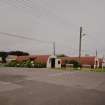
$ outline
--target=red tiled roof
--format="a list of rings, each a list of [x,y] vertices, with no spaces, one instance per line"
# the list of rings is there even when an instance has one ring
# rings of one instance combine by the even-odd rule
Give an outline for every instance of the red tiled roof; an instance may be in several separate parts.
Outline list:
[[[17,57],[16,61],[20,62],[24,61],[29,60],[29,56],[17,56]]]
[[[38,62],[47,63],[48,57],[51,55],[33,55],[29,56],[18,56],[16,60],[20,62],[23,61],[30,60],[30,59],[35,61]]]
[[[47,63],[47,61],[49,57],[49,55],[35,55],[34,58],[35,56],[35,60],[36,62]]]

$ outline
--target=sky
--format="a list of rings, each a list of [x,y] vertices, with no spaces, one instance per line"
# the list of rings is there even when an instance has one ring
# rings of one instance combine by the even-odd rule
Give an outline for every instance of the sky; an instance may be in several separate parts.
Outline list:
[[[82,42],[82,55],[95,55],[97,49],[98,55],[101,56],[105,55],[105,0],[0,0],[0,51],[20,50],[30,52],[28,53],[35,54],[52,54],[53,50],[53,47],[52,42],[55,41],[56,45],[56,54],[63,54],[75,56],[78,56],[79,42],[80,26],[84,27],[83,28],[83,33],[87,34],[83,37]],[[3,33],[3,32],[15,35],[28,37],[34,39],[30,40],[22,38],[11,37],[1,33]]]

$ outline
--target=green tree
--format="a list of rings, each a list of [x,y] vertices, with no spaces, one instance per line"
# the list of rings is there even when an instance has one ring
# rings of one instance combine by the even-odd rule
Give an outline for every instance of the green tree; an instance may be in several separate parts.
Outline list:
[[[58,55],[56,56],[58,57],[68,57],[64,54],[60,54]]]
[[[11,51],[7,53],[9,54],[7,55],[12,55],[21,56],[25,56],[29,55],[29,53],[21,51]]]
[[[0,52],[0,56],[2,59],[2,63],[6,63],[6,58],[8,55],[8,53],[6,52]]]

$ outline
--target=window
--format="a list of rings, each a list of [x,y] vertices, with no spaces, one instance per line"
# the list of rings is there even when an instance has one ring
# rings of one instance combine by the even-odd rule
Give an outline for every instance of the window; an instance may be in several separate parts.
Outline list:
[[[58,61],[58,64],[60,64],[60,61]]]

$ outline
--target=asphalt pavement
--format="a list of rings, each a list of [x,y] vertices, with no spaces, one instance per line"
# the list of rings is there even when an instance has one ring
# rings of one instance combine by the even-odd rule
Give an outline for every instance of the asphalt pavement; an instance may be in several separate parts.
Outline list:
[[[87,72],[82,72],[76,71],[74,72],[57,70],[45,69],[41,69],[17,68],[0,68],[0,105],[105,105],[105,73]]]

